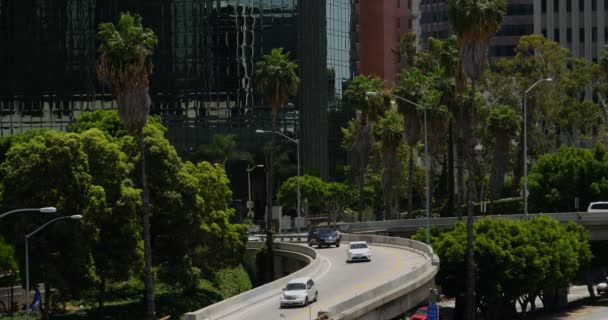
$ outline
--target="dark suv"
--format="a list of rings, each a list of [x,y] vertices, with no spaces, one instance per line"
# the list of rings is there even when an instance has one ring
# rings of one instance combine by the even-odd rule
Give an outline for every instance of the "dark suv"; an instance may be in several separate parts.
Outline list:
[[[336,247],[340,247],[340,237],[337,232],[333,231],[328,228],[315,228],[310,231],[308,235],[308,245],[312,247],[313,245],[317,245],[317,247],[328,246],[335,245]]]

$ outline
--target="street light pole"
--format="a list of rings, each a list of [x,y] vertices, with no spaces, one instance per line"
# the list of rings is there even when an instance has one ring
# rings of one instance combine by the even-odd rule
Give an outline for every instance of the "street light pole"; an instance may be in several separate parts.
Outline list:
[[[250,168],[249,167],[246,169],[248,176],[248,201],[247,205],[248,209],[248,215],[249,217],[253,217],[253,204],[252,200],[251,183],[250,173],[257,168],[263,168],[264,166],[263,164],[259,164],[254,166]]]
[[[431,246],[430,237],[430,176],[430,167],[431,165],[429,160],[428,147],[427,119],[427,108],[419,104],[399,96],[386,92],[367,92],[366,95],[371,96],[385,95],[408,103],[413,105],[419,109],[422,109],[424,114],[424,131],[425,159],[426,193],[426,209],[425,207],[426,215],[426,243]]]
[[[301,196],[300,187],[301,183],[300,168],[300,148],[299,139],[295,139],[288,136],[279,131],[274,131],[256,130],[256,133],[273,133],[281,136],[291,142],[296,144],[297,152],[297,216],[299,219],[301,212]],[[297,230],[298,234],[300,233],[300,229],[298,225]]]
[[[524,153],[523,157],[524,179],[524,187],[522,195],[524,202],[524,217],[527,221],[528,217],[528,197],[527,182],[528,178],[527,165],[527,95],[535,86],[544,81],[550,82],[554,79],[550,78],[547,78],[545,79],[541,79],[536,82],[524,92],[523,123],[524,121],[523,132],[523,140]]]
[[[51,213],[55,213],[57,208],[53,207],[43,207],[41,208],[29,208],[17,209],[13,210],[0,214],[0,219],[5,217],[11,214],[21,212],[32,212]]]
[[[73,215],[67,216],[58,217],[49,221],[34,231],[30,233],[25,236],[25,246],[26,280],[26,319],[30,320],[29,319],[30,313],[30,291],[29,268],[29,262],[28,241],[30,237],[31,237],[49,225],[55,222],[66,219],[77,220],[82,219],[82,215]]]

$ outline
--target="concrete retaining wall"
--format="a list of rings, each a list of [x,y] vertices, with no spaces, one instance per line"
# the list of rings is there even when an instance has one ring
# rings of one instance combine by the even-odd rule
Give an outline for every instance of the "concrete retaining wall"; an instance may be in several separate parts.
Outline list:
[[[327,265],[323,259],[317,258],[315,250],[308,247],[295,244],[285,243],[275,243],[275,250],[297,253],[304,256],[309,257],[311,262],[304,268],[285,277],[230,298],[193,312],[186,313],[184,319],[187,320],[201,320],[216,319],[224,317],[262,301],[279,294],[288,282],[292,279],[308,275],[315,275],[322,271]],[[251,249],[259,244],[248,244]]]

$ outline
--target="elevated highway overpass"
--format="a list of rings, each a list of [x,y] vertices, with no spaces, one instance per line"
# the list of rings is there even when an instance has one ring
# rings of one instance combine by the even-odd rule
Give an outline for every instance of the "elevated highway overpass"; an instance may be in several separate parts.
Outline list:
[[[434,278],[439,266],[438,258],[427,245],[413,240],[369,235],[354,235],[344,234],[341,239],[345,243],[351,241],[364,240],[371,244],[372,262],[346,264],[346,245],[336,248],[312,249],[303,244],[277,243],[277,249],[307,256],[311,261],[306,267],[288,276],[205,308],[185,315],[185,320],[222,319],[230,320],[253,319],[315,319],[318,314],[326,314],[325,319],[391,319],[414,307],[425,300],[429,294],[429,289],[434,287]],[[290,279],[310,275],[319,287],[319,300],[304,308],[279,308],[279,297],[281,290]]]
[[[426,218],[420,219],[410,219],[379,221],[357,223],[343,224],[339,225],[340,230],[345,233],[366,234],[371,234],[398,237],[409,237],[416,233],[419,228],[426,227]],[[571,222],[575,222],[587,228],[590,232],[591,240],[595,241],[600,240],[608,240],[608,213],[570,212],[572,213],[548,213],[547,215],[552,217],[563,223]],[[430,218],[430,225],[441,228],[452,226],[459,220],[455,217],[447,217],[445,218]],[[516,214],[512,215],[497,215],[475,216],[475,219],[488,218],[498,218],[514,220],[521,220],[525,219],[524,214]],[[530,219],[541,214],[529,214]],[[463,221],[466,221],[466,217],[463,217]]]

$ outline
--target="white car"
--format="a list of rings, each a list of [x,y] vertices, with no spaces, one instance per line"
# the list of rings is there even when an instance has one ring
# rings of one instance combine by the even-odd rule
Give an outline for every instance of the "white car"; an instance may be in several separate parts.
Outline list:
[[[592,213],[608,213],[608,202],[591,202],[588,207],[587,212]]]
[[[291,306],[307,306],[310,302],[317,301],[318,297],[318,292],[317,287],[313,280],[309,277],[305,277],[301,278],[297,278],[290,281],[283,290],[280,299],[280,307]]]
[[[608,293],[608,285],[606,281],[602,282],[597,285],[597,294],[600,295],[607,293]]]
[[[371,252],[367,242],[363,241],[350,242],[350,243],[347,249],[347,263],[358,260],[371,261]]]

